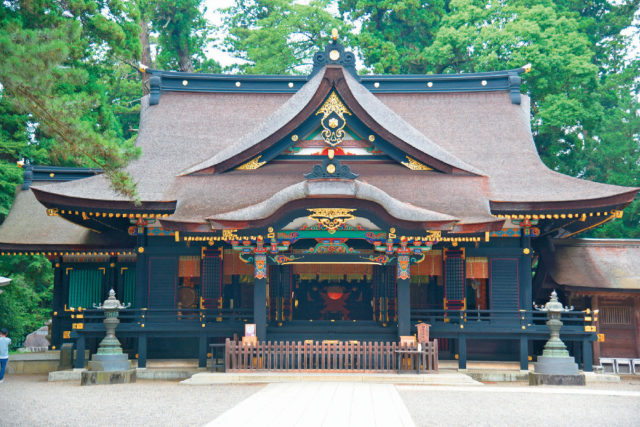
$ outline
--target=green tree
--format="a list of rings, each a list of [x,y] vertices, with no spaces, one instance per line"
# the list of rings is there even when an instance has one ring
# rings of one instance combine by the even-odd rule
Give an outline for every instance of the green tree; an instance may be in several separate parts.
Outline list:
[[[136,10],[130,3],[112,0],[61,2],[53,0],[29,1],[7,1],[0,6],[0,221],[6,217],[15,194],[16,186],[22,182],[22,170],[17,167],[16,161],[25,157],[36,164],[71,165],[101,167],[111,179],[114,189],[135,198],[135,188],[129,178],[121,169],[138,152],[132,145],[138,121],[140,91],[139,74],[127,64],[137,61],[140,49]],[[46,258],[37,256],[0,257],[0,274],[11,277],[14,281],[5,288],[0,301],[0,323],[9,328],[16,342],[43,323],[50,310],[52,275],[50,263]]]
[[[363,19],[362,31],[358,36],[365,62],[377,72],[386,73],[405,72],[436,73],[477,72],[519,67],[531,62],[533,71],[523,76],[523,90],[530,95],[532,102],[532,128],[537,147],[543,161],[552,169],[574,176],[615,184],[640,186],[640,133],[637,77],[640,73],[638,55],[630,51],[631,40],[624,30],[632,28],[634,16],[638,11],[639,0],[612,2],[605,0],[513,0],[507,1],[469,0],[454,0],[443,2],[339,0],[340,9],[344,16]],[[632,206],[628,211],[629,218],[598,230],[599,235],[621,235],[640,237],[638,209]],[[412,25],[427,33],[415,42],[411,37]],[[418,9],[423,6],[422,15],[407,12]]]
[[[325,46],[330,39],[332,28],[336,28],[343,39],[347,40],[351,26],[331,14],[327,9],[330,2],[326,0],[312,0],[307,4],[301,4],[292,0],[238,0],[236,5],[225,10],[224,28],[229,34],[223,42],[223,48],[245,62],[232,67],[231,70],[243,73],[270,74],[309,73],[314,53]]]
[[[54,161],[59,164],[89,165],[103,168],[115,190],[135,198],[135,187],[129,176],[121,169],[137,152],[130,137],[132,132],[121,124],[119,115],[125,113],[126,121],[131,122],[132,106],[140,95],[113,91],[113,84],[127,72],[118,68],[118,64],[136,59],[139,54],[138,28],[131,16],[135,16],[135,11],[129,4],[114,0],[94,1],[89,0],[66,3],[48,0],[38,2],[16,1],[5,1],[0,9],[0,76],[2,102],[7,102],[15,113],[27,114],[36,126],[31,136],[37,144],[49,150]]]
[[[50,316],[53,275],[51,264],[44,256],[20,256],[18,257],[1,257],[0,262],[0,275],[9,276],[13,281],[7,286],[3,287],[3,292],[0,298],[0,324],[9,330],[12,338],[12,347],[17,348],[26,335],[42,326]]]
[[[424,49],[433,43],[436,34],[443,16],[447,13],[448,0],[423,1],[419,0],[340,0],[338,3],[340,12],[345,19],[361,23],[361,31],[356,37],[355,44],[363,57],[365,65],[377,73],[426,73],[429,59]]]
[[[209,44],[212,29],[204,17],[206,9],[203,5],[204,0],[142,0],[147,3],[142,7],[148,10],[147,18],[151,24],[151,28],[157,35],[157,55],[155,59],[156,66],[161,69],[188,72],[200,72],[219,73],[221,68],[217,61],[206,57],[206,49]]]

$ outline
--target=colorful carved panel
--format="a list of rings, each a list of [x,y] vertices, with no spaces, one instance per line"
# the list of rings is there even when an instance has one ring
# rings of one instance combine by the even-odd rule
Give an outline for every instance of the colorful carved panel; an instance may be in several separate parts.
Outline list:
[[[397,258],[397,278],[402,280],[406,280],[410,278],[410,257],[407,255],[399,255]]]
[[[306,253],[325,254],[339,254],[356,253],[360,252],[346,245],[347,239],[316,239],[319,243],[314,247],[304,252]]]
[[[298,141],[281,154],[283,155],[306,156],[327,156],[330,149],[334,150],[334,155],[339,156],[363,156],[382,155],[385,153],[375,147],[371,142],[361,139],[354,133],[350,132],[348,128],[345,128],[345,136],[339,146],[332,147],[328,146],[319,133],[317,134],[312,134],[306,139]]]
[[[255,266],[254,275],[255,279],[265,279],[267,276],[267,259],[266,255],[262,254],[255,254]]]

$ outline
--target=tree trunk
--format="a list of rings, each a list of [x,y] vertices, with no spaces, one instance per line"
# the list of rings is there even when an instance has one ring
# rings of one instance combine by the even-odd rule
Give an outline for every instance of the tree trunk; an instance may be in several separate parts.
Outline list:
[[[178,49],[177,51],[179,64],[180,68],[180,71],[185,72],[190,72],[190,73],[194,72],[193,64],[190,53],[188,49]]]
[[[144,18],[141,18],[139,22],[140,29],[139,38],[142,46],[141,59],[141,63],[147,67],[151,67],[152,63],[150,46],[149,39],[149,31],[148,24]],[[142,78],[143,96],[150,93],[149,81],[150,75],[146,73],[143,73]]]

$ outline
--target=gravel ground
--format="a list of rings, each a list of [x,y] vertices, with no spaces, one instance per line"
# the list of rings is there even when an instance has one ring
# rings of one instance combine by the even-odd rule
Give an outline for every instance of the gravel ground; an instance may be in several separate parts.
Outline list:
[[[0,386],[0,426],[94,425],[99,426],[173,426],[204,425],[261,389],[263,385],[180,386],[177,381],[139,381],[135,384],[81,387],[77,382],[48,382],[45,376],[9,375]],[[523,383],[506,383],[488,384],[484,387],[397,386],[398,391],[417,426],[571,426],[575,425],[606,426],[640,426],[640,380],[611,384],[600,384],[583,387],[530,387]]]
[[[46,376],[8,375],[0,386],[0,426],[74,426],[85,425],[108,426],[177,426],[204,425],[263,387],[262,385],[179,386],[177,381],[149,381],[141,380],[133,384],[94,386],[81,387],[78,382],[48,382]]]
[[[457,391],[435,387],[398,387],[399,392],[417,426],[573,426],[578,425],[601,426],[640,426],[640,382],[635,381],[616,384],[600,384],[584,387],[563,387],[563,393],[558,394],[559,387],[535,387],[549,389],[532,392],[527,384],[488,384],[483,392],[479,386],[477,391],[464,390]],[[607,396],[607,390],[626,392],[636,392],[634,396]],[[501,388],[510,389],[502,393]],[[584,394],[585,390],[595,394]]]

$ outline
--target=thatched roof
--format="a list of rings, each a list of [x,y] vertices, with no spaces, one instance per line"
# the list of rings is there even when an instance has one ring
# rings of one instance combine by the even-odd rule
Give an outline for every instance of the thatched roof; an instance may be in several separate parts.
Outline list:
[[[285,91],[263,89],[282,80],[272,76],[240,76],[260,88],[252,91],[244,87],[220,89],[230,76],[200,75],[163,72],[162,76],[176,82],[185,79],[173,89],[163,89],[159,103],[150,106],[147,98],[143,99],[138,143],[143,155],[127,168],[137,183],[144,208],[172,211],[164,225],[221,223],[242,218],[246,224],[277,212],[293,201],[317,196],[301,189],[309,187],[303,175],[312,169],[309,163],[269,163],[256,170],[234,170],[236,166],[275,144],[297,124],[311,117],[328,92],[336,89],[354,114],[397,148],[434,167],[435,171],[412,171],[397,163],[359,163],[342,160],[359,176],[355,185],[366,190],[342,195],[340,185],[327,180],[325,195],[372,201],[397,220],[410,218],[418,223],[438,219],[456,224],[491,224],[492,230],[502,222],[494,214],[622,208],[633,199],[638,189],[596,183],[566,176],[550,170],[541,162],[531,135],[529,100],[525,95],[513,101],[512,73],[457,76],[457,89],[438,92],[426,91],[426,85],[412,76],[401,76],[391,81],[402,90],[372,91],[369,80],[359,80],[337,65],[328,65],[305,83],[296,77],[295,90]],[[34,183],[35,194],[44,205],[119,209],[130,202],[111,190],[104,175],[42,187]],[[481,79],[489,79],[488,90],[479,84]],[[433,80],[452,80],[434,76]]]
[[[622,239],[569,239],[553,241],[555,248],[553,265],[549,272],[554,282],[560,285],[576,288],[613,291],[632,290],[640,291],[640,240]]]
[[[75,224],[57,216],[49,216],[44,208],[36,199],[32,191],[28,190],[18,190],[10,213],[0,228],[0,250],[8,252],[24,252],[46,250],[50,251],[95,248],[122,248],[127,247],[127,236],[99,233]]]

